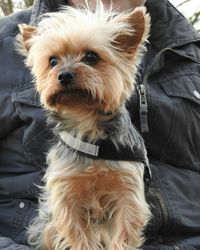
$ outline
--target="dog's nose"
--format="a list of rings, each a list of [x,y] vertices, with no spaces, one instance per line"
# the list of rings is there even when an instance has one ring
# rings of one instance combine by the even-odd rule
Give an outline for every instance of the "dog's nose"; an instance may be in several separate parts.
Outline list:
[[[73,84],[75,76],[73,72],[64,72],[60,74],[59,73],[58,80],[60,81],[61,85],[66,86],[72,84]]]

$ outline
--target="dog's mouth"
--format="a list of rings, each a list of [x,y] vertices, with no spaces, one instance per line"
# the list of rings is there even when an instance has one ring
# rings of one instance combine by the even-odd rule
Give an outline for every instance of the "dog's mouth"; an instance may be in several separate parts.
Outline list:
[[[58,104],[65,104],[69,101],[79,101],[77,102],[83,101],[87,103],[93,103],[98,102],[97,98],[94,98],[91,93],[87,90],[77,89],[70,89],[66,90],[61,90],[55,93],[49,97],[48,102],[51,105],[49,106],[54,106]]]

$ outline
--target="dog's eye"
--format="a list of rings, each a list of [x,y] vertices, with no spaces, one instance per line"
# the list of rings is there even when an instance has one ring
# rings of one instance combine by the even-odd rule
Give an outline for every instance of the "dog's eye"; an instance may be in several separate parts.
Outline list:
[[[90,65],[94,65],[98,63],[100,61],[100,57],[99,56],[96,52],[90,51],[86,53],[83,59],[83,61]]]
[[[51,57],[49,60],[49,65],[52,67],[56,66],[58,63],[58,58],[54,57]]]

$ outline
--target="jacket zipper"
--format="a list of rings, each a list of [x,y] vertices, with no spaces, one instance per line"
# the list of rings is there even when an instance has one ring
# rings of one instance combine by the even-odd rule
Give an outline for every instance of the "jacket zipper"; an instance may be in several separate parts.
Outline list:
[[[146,92],[146,86],[144,84],[140,84],[137,86],[137,90],[139,94],[140,113],[140,119],[141,133],[149,132],[148,121],[147,116],[148,112],[148,108]]]
[[[164,223],[165,224],[167,224],[169,220],[169,214],[167,206],[164,200],[158,190],[156,190],[155,194],[159,202],[163,217]]]
[[[162,226],[163,228],[163,225],[168,223],[169,219],[169,212],[166,204],[159,191],[157,190],[156,189],[155,194],[159,202],[160,207],[162,212],[163,217],[163,221],[164,221]],[[181,250],[181,248],[179,246],[175,245],[173,246],[172,246],[174,250]]]

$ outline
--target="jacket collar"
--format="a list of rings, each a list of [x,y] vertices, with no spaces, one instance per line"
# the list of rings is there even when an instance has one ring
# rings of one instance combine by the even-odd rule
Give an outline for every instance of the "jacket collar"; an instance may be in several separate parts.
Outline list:
[[[34,3],[32,8],[32,12],[30,20],[30,24],[32,24],[37,25],[40,20],[40,17],[44,14],[49,12],[49,10],[45,4],[46,3],[42,0],[34,0]]]
[[[146,5],[151,17],[152,22],[151,31],[150,41],[152,45],[160,51],[165,48],[171,48],[183,45],[192,42],[200,40],[200,35],[183,15],[167,0],[157,1],[159,0],[147,0]]]

